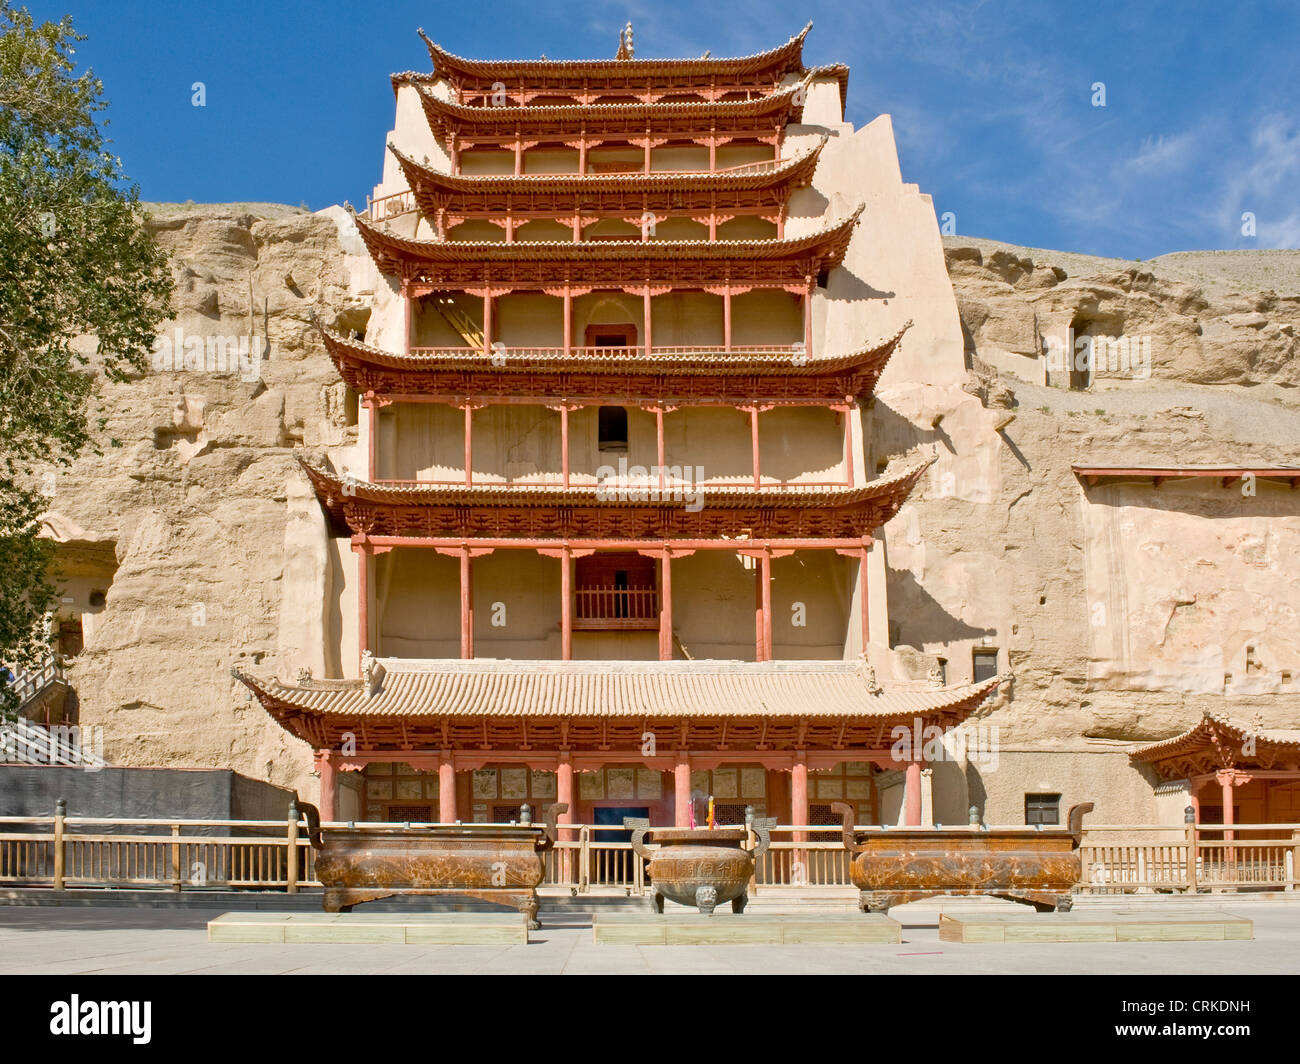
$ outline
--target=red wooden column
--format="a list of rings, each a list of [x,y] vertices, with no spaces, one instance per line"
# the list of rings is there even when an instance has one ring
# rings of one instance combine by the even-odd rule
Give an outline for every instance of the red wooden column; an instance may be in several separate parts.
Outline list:
[[[808,798],[808,769],[805,750],[797,750],[791,776],[791,822],[795,825],[807,824],[809,815]],[[794,832],[794,842],[806,842],[806,832]]]
[[[649,128],[647,129],[644,144],[644,174],[651,174],[651,161],[652,141]]]
[[[472,487],[472,413],[475,405],[467,402],[463,405],[464,413],[464,449],[465,487]]]
[[[922,762],[918,759],[907,763],[905,771],[905,799],[904,822],[906,826],[920,826],[922,817],[921,784],[921,776]]]
[[[358,647],[359,657],[370,649],[368,605],[368,594],[370,559],[372,551],[369,542],[362,535],[360,543],[354,543],[353,548],[358,554]]]
[[[408,281],[404,279],[401,283],[401,288],[404,307],[404,350],[406,354],[410,355],[412,344],[412,300]]]
[[[570,486],[569,414],[570,408],[568,404],[561,404],[560,409],[561,420],[562,484],[563,488],[567,490]]]
[[[862,652],[864,656],[868,651],[870,636],[868,583],[868,573],[869,553],[865,545],[858,554],[858,580],[859,584]]]
[[[461,548],[459,556],[460,584],[460,655],[462,659],[472,659],[474,655],[473,631],[474,623],[471,552],[469,546]]]
[[[652,349],[652,299],[650,287],[647,283],[643,291],[643,311],[644,323],[643,335],[645,355],[649,356]]]
[[[688,751],[682,750],[678,752],[674,770],[675,827],[690,827],[691,819],[691,771]]]
[[[748,556],[756,559],[755,576],[756,661],[760,662],[770,660],[772,651],[771,600],[770,582],[771,578],[771,551],[764,549],[743,552]]]
[[[316,751],[315,762],[320,784],[319,811],[322,822],[332,822],[336,820],[337,777],[338,769],[334,752],[326,749]]]
[[[806,278],[806,285],[803,297],[804,341],[804,353],[806,357],[812,357],[813,337],[812,310],[813,278]]]
[[[749,409],[751,422],[752,463],[753,473],[753,487],[758,490],[761,486],[760,461],[759,425],[758,421],[759,407],[754,406]]]
[[[514,172],[517,177],[523,174],[523,149],[521,140],[516,139],[514,146]]]
[[[439,783],[439,821],[443,823],[454,823],[457,819],[456,772],[452,752],[448,750],[442,750],[438,765]]]
[[[671,579],[671,550],[665,546],[661,558],[661,581],[658,652],[660,660],[673,660],[672,584]]]
[[[557,783],[557,802],[567,806],[567,810],[558,815],[557,822],[561,825],[576,823],[576,808],[573,783],[574,772],[569,753],[562,752],[556,769]],[[573,870],[572,854],[566,849],[561,852],[561,869],[564,882],[574,882],[571,878]],[[560,831],[558,836],[561,841],[572,841],[573,833],[569,831]]]
[[[563,338],[564,354],[569,357],[572,347],[572,328],[573,324],[572,307],[572,293],[570,288],[566,285],[563,296]],[[575,241],[580,236],[575,214]]]
[[[724,288],[723,296],[724,302],[724,351],[730,351],[732,347],[732,286],[728,283]]]
[[[853,444],[852,411],[856,408],[852,405],[831,407],[840,413],[844,420],[845,487],[853,487],[855,471],[853,456]]]
[[[562,608],[561,629],[562,641],[561,652],[562,660],[572,660],[572,622],[573,602],[572,579],[572,551],[566,546],[560,551]]]
[[[711,128],[709,139],[709,168],[710,172],[716,172],[717,166],[716,154],[717,146],[716,125]]]
[[[654,408],[656,420],[658,477],[658,485],[661,491],[665,486],[665,445],[664,422],[664,407],[661,405]]]
[[[1228,769],[1216,772],[1216,777],[1221,786],[1223,811],[1222,822],[1225,827],[1223,838],[1225,844],[1224,859],[1227,865],[1227,879],[1236,879],[1236,851],[1232,844],[1235,838],[1235,832],[1230,829],[1235,822],[1234,797],[1234,784],[1248,782],[1248,778],[1233,769]]]
[[[587,138],[584,136],[579,139],[579,174],[584,176],[587,172]]]
[[[483,319],[483,349],[485,356],[490,354],[492,341],[492,321],[493,299],[491,290],[485,290],[483,298],[484,302]]]
[[[373,391],[366,391],[363,402],[367,417],[367,481],[374,483],[376,476],[376,440],[378,429],[378,419],[379,405]]]

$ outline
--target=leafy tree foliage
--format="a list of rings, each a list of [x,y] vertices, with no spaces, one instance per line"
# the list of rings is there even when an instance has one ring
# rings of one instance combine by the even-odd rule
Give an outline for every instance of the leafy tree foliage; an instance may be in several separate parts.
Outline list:
[[[17,673],[48,654],[45,618],[56,596],[52,546],[37,536],[39,516],[49,508],[53,473],[93,442],[87,418],[89,402],[103,380],[120,381],[145,370],[159,324],[170,315],[172,282],[165,255],[145,227],[136,188],[127,184],[119,160],[109,150],[98,118],[106,105],[102,84],[89,69],[77,72],[74,56],[79,36],[68,17],[39,25],[25,9],[0,1],[0,663]],[[0,694],[0,713],[15,708],[13,693],[6,687]]]

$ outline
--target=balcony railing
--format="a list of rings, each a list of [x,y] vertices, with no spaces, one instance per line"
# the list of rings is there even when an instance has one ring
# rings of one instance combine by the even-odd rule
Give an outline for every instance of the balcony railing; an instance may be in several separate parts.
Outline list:
[[[383,222],[417,210],[417,204],[412,190],[405,190],[374,199],[367,196],[367,205],[365,216],[370,222]]]
[[[599,630],[652,630],[657,628],[659,610],[657,590],[653,588],[617,588],[610,586],[584,586],[575,590],[576,606],[573,622],[574,629]]]
[[[789,344],[733,344],[730,348],[720,345],[688,345],[652,346],[648,354],[653,357],[695,357],[727,354],[736,355],[769,355],[789,358],[795,364],[807,355],[803,341]],[[574,357],[647,357],[645,345],[613,346],[572,346],[568,348],[545,346],[502,346],[493,346],[492,354],[498,361],[565,356]],[[431,358],[464,358],[483,354],[481,349],[464,346],[446,347],[411,346],[410,355]]]

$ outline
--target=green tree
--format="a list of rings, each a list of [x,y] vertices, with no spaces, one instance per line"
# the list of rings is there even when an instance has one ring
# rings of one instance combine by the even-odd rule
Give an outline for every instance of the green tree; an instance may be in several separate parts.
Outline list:
[[[67,465],[92,442],[87,406],[103,380],[118,381],[147,370],[157,328],[170,314],[172,283],[166,257],[144,225],[137,189],[128,183],[102,132],[103,86],[89,69],[78,72],[73,56],[80,37],[69,18],[38,24],[27,11],[0,0],[0,663],[17,672],[38,662],[48,651],[44,622],[55,596],[52,547],[37,536],[39,516],[49,507],[48,484],[52,469]],[[6,687],[0,694],[0,715],[15,708],[13,693]]]

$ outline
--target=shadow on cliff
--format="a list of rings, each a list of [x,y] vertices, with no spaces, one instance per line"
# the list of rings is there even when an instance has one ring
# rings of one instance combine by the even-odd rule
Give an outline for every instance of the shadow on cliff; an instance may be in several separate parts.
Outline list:
[[[956,454],[956,448],[950,437],[940,424],[931,428],[923,428],[896,411],[878,397],[873,402],[870,409],[870,438],[877,444],[876,453],[883,456],[905,453],[921,445],[940,444],[952,454]]]
[[[927,644],[942,644],[994,635],[995,629],[974,627],[952,615],[921,585],[910,571],[890,569],[887,576],[887,591],[891,617],[890,644],[896,645],[904,644],[919,648]]]

